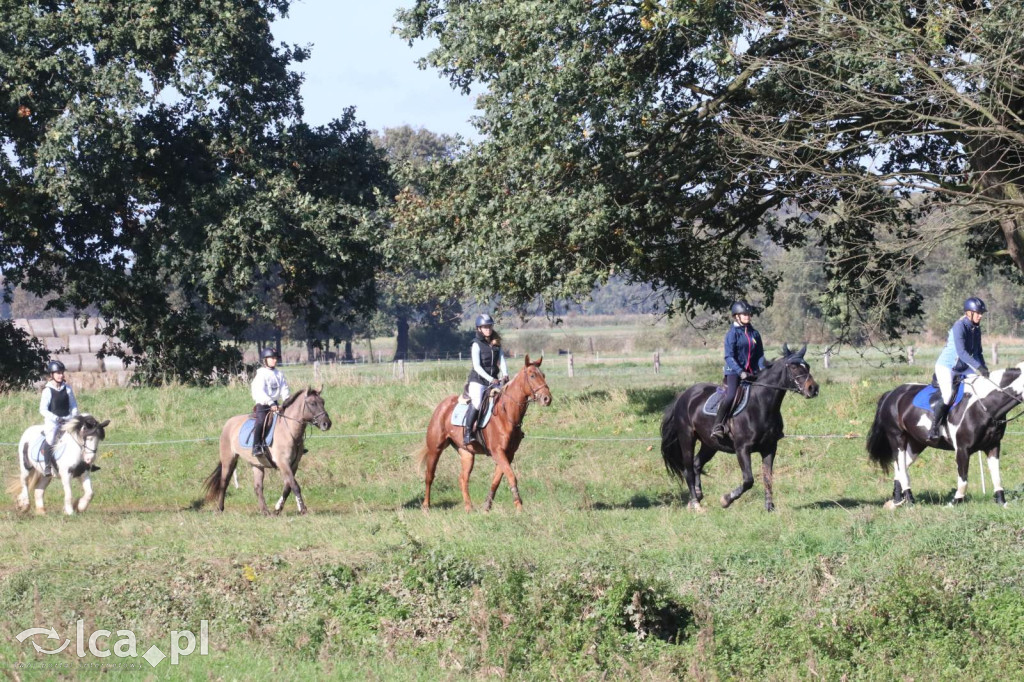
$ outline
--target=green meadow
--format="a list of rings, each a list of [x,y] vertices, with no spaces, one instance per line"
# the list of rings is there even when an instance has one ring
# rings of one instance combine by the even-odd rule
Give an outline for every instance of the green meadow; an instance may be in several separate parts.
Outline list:
[[[935,350],[920,352],[916,366],[893,365],[880,355],[840,354],[826,370],[816,354],[811,367],[823,390],[814,401],[791,395],[782,403],[788,437],[780,444],[775,473],[775,513],[765,513],[758,461],[755,487],[727,511],[713,502],[741,480],[734,456],[718,454],[705,475],[707,514],[687,512],[685,493],[665,474],[657,438],[663,408],[692,382],[721,379],[718,352],[665,353],[657,375],[647,354],[601,359],[578,351],[571,379],[564,358],[549,354],[543,366],[555,400],[549,408],[530,406],[524,425],[527,437],[514,462],[525,507],[518,515],[503,484],[490,514],[463,512],[454,450],[442,455],[429,515],[420,510],[424,483],[413,454],[436,402],[461,388],[467,368],[456,362],[410,363],[400,381],[390,365],[328,366],[321,374],[332,431],[310,431],[298,478],[312,513],[299,517],[291,499],[280,517],[258,516],[249,468],[242,464],[222,515],[201,504],[201,485],[216,464],[222,422],[251,408],[246,383],[208,389],[82,388],[80,406],[111,424],[101,451],[92,506],[82,516],[64,517],[60,485],[50,485],[45,516],[17,513],[10,494],[0,513],[0,671],[9,679],[378,679],[382,680],[585,679],[946,680],[1019,677],[1024,671],[1024,422],[1010,425],[1001,462],[1009,506],[1000,509],[981,491],[977,456],[972,461],[967,505],[946,507],[957,478],[952,454],[927,450],[910,470],[917,506],[888,511],[881,507],[892,491],[892,477],[868,465],[863,443],[879,395],[899,382],[928,380]],[[36,393],[0,395],[0,437],[6,478],[16,476],[15,445],[23,429],[38,420]],[[79,620],[87,637],[96,630],[131,631],[137,641],[137,657],[77,655],[75,635]],[[153,645],[169,656],[172,631],[200,633],[206,620],[209,648],[152,666],[141,657]],[[480,457],[470,486],[475,504],[482,504],[494,465]],[[315,381],[310,366],[284,368],[293,389]],[[60,637],[17,641],[16,635],[31,627],[54,628]],[[38,654],[32,643],[54,648],[65,639],[73,640],[59,655]],[[280,476],[268,473],[268,504],[281,493]],[[1002,366],[1024,359],[1024,348],[1004,348]],[[120,636],[114,633],[97,646],[112,651]]]

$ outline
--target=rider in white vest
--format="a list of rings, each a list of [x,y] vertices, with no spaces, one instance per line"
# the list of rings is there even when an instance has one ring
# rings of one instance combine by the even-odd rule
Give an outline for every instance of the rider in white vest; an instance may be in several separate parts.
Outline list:
[[[280,403],[286,400],[290,394],[290,390],[282,372],[276,366],[280,358],[276,350],[272,348],[265,348],[260,354],[262,366],[257,370],[251,385],[251,393],[254,404],[253,414],[255,421],[253,432],[253,445],[252,452],[254,456],[267,455],[269,450],[264,442],[264,430],[268,413],[278,411]]]
[[[502,351],[500,335],[494,330],[494,320],[488,313],[479,314],[476,320],[476,336],[471,346],[472,369],[467,382],[470,401],[464,422],[463,445],[467,446],[472,442],[474,428],[481,405],[483,396],[487,386],[509,378],[506,361]]]
[[[39,410],[44,419],[43,434],[45,439],[41,451],[45,463],[44,476],[52,476],[57,467],[53,454],[53,449],[57,441],[61,426],[70,418],[78,415],[78,405],[72,388],[65,380],[65,365],[58,360],[50,360],[46,369],[50,379],[43,388],[40,400]]]

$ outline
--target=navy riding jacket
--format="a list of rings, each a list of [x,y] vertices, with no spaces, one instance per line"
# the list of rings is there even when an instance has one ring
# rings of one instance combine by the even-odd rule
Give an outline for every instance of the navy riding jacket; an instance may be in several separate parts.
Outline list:
[[[973,323],[964,316],[953,325],[949,333],[946,347],[942,351],[936,363],[951,369],[954,374],[967,374],[975,372],[979,369],[986,366],[982,346],[981,326]]]
[[[759,332],[750,325],[741,325],[734,323],[730,327],[725,338],[724,349],[725,368],[723,373],[737,375],[744,371],[750,373],[759,371],[765,368],[765,360],[763,346]]]

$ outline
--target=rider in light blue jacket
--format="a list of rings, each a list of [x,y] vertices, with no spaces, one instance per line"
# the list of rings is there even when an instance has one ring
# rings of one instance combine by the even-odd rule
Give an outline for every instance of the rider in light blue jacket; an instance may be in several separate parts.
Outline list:
[[[975,296],[964,301],[964,316],[953,325],[949,333],[947,343],[937,360],[935,366],[935,374],[942,398],[942,403],[935,411],[932,426],[928,434],[928,440],[939,439],[939,431],[947,416],[954,397],[953,386],[954,376],[977,374],[987,378],[989,373],[983,353],[980,322],[987,309],[983,301]]]

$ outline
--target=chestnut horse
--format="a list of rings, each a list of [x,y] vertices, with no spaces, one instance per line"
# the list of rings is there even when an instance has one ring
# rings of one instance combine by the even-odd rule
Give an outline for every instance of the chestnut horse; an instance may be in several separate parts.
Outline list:
[[[552,395],[540,368],[543,358],[532,363],[526,354],[524,366],[504,387],[493,408],[491,418],[482,431],[487,448],[475,440],[467,447],[462,447],[464,427],[451,424],[451,418],[458,396],[452,395],[444,399],[434,410],[427,432],[426,443],[417,453],[421,466],[425,466],[425,495],[422,507],[426,512],[430,506],[430,490],[441,453],[449,444],[459,452],[461,459],[460,485],[466,512],[473,511],[468,486],[476,454],[490,454],[495,461],[496,469],[484,507],[485,511],[489,511],[503,475],[508,479],[516,509],[521,511],[522,503],[511,464],[524,435],[520,428],[530,401],[538,401],[544,406],[551,405]]]

